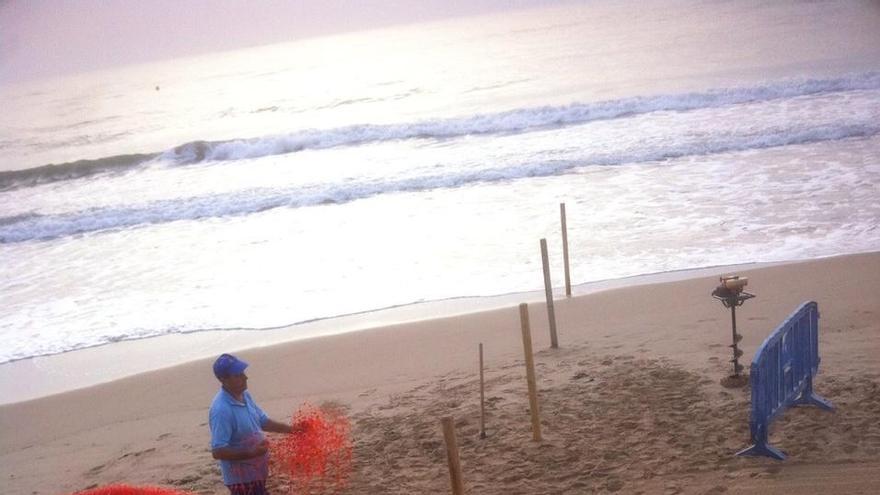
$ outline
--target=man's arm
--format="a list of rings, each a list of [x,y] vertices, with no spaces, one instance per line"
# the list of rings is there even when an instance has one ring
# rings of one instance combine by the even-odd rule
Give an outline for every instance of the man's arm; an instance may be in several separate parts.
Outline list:
[[[301,428],[296,428],[286,424],[270,419],[266,419],[261,428],[265,431],[277,433],[291,433],[301,431]]]
[[[265,455],[268,449],[268,443],[264,440],[255,446],[250,448],[219,447],[212,450],[213,459],[234,461],[239,460],[244,460]]]

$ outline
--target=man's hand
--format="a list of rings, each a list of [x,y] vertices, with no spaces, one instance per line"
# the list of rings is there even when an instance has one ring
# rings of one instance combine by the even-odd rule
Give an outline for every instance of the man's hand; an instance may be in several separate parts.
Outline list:
[[[309,430],[310,427],[308,422],[304,421],[300,421],[293,425],[292,430],[293,433],[304,433]]]
[[[264,439],[252,449],[252,457],[256,457],[264,455],[268,452],[268,440]]]
[[[265,424],[261,427],[265,431],[279,433],[292,433],[296,430],[289,425],[270,419],[265,422]]]

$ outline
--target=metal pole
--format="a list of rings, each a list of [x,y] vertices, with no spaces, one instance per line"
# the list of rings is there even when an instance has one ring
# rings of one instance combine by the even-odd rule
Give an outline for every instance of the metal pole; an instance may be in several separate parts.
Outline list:
[[[736,324],[736,314],[735,316],[736,299],[731,300],[732,335],[733,360],[734,372],[734,376],[739,378],[740,374],[740,366],[738,362],[738,352]]]

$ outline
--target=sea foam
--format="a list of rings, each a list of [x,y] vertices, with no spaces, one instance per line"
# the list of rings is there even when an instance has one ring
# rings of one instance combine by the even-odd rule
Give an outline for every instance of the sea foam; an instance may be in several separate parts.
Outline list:
[[[86,210],[52,215],[26,214],[0,218],[0,243],[11,243],[35,240],[49,240],[78,234],[186,220],[198,220],[206,218],[244,216],[280,207],[297,208],[332,203],[343,203],[386,194],[461,187],[481,183],[491,183],[531,177],[546,177],[568,173],[575,169],[588,166],[611,166],[642,163],[685,157],[744,151],[880,135],[880,122],[841,125],[828,125],[771,131],[747,135],[720,136],[708,140],[700,139],[638,149],[576,154],[563,158],[522,161],[501,166],[476,169],[456,168],[433,174],[430,169],[419,175],[404,178],[388,177],[302,185],[288,187],[248,189],[225,193],[154,201],[128,206],[90,208]]]

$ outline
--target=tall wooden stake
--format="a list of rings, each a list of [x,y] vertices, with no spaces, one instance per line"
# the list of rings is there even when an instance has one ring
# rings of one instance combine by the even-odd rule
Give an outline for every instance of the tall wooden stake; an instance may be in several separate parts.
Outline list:
[[[483,348],[483,344],[480,342],[479,347],[480,385],[480,439],[486,439],[485,424],[485,405],[484,382]]]
[[[464,495],[464,488],[458,449],[455,433],[453,417],[445,417],[441,420],[444,438],[446,445],[448,466],[450,472],[452,495]]]
[[[570,276],[569,257],[568,244],[567,231],[566,216],[565,203],[560,203],[561,225],[563,250],[564,270],[565,280],[566,296],[571,298],[571,283]]]
[[[550,275],[548,253],[546,239],[541,238],[540,242],[543,270],[546,300],[551,342],[551,348],[558,348],[555,313],[553,303],[553,298],[552,287],[550,279]]]
[[[538,403],[536,382],[529,320],[528,305],[522,302],[519,307],[526,367],[529,398],[533,438],[534,441],[541,441],[541,430]]]

